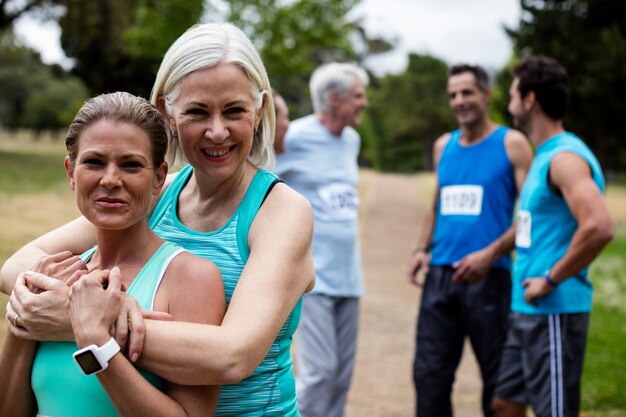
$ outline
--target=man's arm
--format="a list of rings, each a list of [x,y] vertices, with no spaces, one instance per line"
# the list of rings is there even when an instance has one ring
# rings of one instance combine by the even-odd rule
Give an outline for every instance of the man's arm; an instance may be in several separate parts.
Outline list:
[[[415,285],[419,285],[417,276],[420,271],[424,274],[428,273],[429,255],[434,231],[434,227],[436,218],[439,192],[439,188],[437,176],[437,167],[443,151],[450,138],[450,134],[446,133],[437,139],[433,147],[433,167],[435,174],[435,182],[433,203],[432,208],[427,214],[424,220],[421,233],[417,245],[412,251],[407,270],[407,277],[410,283]]]
[[[456,270],[452,278],[453,282],[475,282],[482,278],[487,272],[493,263],[501,257],[513,250],[515,243],[515,223],[508,230],[486,247],[468,255],[454,265]],[[515,181],[518,195],[520,192],[527,175],[533,156],[531,148],[527,139],[521,132],[511,129],[507,133],[505,139],[505,149],[508,157],[513,167]]]
[[[554,157],[551,163],[549,178],[551,185],[560,191],[578,225],[570,244],[564,256],[552,266],[550,275],[553,282],[559,284],[577,273],[592,262],[612,239],[615,231],[613,222],[601,192],[592,177],[590,167],[584,159],[574,153],[564,152]],[[522,285],[526,288],[524,298],[530,304],[534,298],[545,296],[555,288],[550,285],[544,277],[533,277],[525,280]]]

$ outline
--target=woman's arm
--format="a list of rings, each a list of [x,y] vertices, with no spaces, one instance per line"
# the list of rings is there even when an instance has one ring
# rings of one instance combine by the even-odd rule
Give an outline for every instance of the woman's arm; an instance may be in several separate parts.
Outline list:
[[[91,247],[95,244],[95,231],[93,227],[84,217],[80,217],[40,237],[21,248],[6,261],[0,271],[0,291],[6,294],[10,294],[14,286],[17,276],[21,273],[33,268],[36,262],[44,256],[66,251],[76,254],[80,254]]]
[[[166,382],[166,389],[163,393],[151,385],[123,355],[117,354],[111,360],[107,369],[96,375],[121,416],[212,416],[216,407],[219,394],[219,387],[196,386],[186,387]],[[225,308],[225,299],[219,271],[213,264],[184,252],[172,261],[158,291],[155,309],[163,308],[180,320],[192,320],[202,323],[220,324]],[[101,271],[87,275],[72,287],[69,299],[69,308],[78,346],[83,347],[92,343],[101,346],[109,340],[108,330],[117,317],[121,301],[120,296],[121,277],[118,270],[114,268],[109,276]],[[194,274],[195,278],[184,282],[178,279],[182,274],[190,275]],[[103,288],[103,283],[108,283],[107,288]]]
[[[37,410],[36,401],[31,386],[31,371],[33,359],[37,348],[37,342],[20,339],[10,333],[7,333],[0,355],[0,395],[0,415],[5,416],[11,415],[16,417],[25,416],[31,417],[35,415]]]
[[[31,386],[31,370],[34,356],[37,349],[37,343],[32,341],[20,339],[15,336],[11,333],[7,331],[0,355],[0,416],[16,416],[16,417],[27,416],[31,417],[35,415],[37,410],[36,401]],[[14,314],[7,313],[8,326],[13,326]]]
[[[278,184],[269,195],[256,216],[249,233],[250,256],[235,290],[221,327],[175,322],[146,321],[146,336],[143,353],[139,361],[140,365],[169,380],[182,384],[219,384],[239,382],[253,372],[265,356],[278,333],[300,298],[315,280],[311,248],[313,225],[312,208],[306,199],[283,184]]]

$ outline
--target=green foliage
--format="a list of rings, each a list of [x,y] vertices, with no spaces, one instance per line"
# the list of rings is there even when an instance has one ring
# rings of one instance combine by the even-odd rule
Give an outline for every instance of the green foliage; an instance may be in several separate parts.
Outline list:
[[[69,76],[59,66],[47,66],[41,62],[38,55],[28,48],[16,44],[13,38],[9,35],[0,37],[0,54],[3,58],[0,62],[0,124],[9,128],[30,127],[37,130],[48,129],[56,129],[67,126],[82,103],[87,96],[86,89],[79,79]]]
[[[18,127],[20,118],[23,113],[26,102],[32,91],[42,88],[45,84],[45,75],[40,62],[32,51],[16,44],[14,39],[9,33],[0,37],[0,54],[3,58],[0,62],[0,124],[7,127]]]
[[[34,92],[29,98],[25,106],[25,111],[22,120],[21,126],[31,128],[36,131],[40,131],[48,129],[59,129],[66,128],[72,121],[76,113],[82,105],[87,95],[86,89],[80,81],[75,79],[69,79],[53,80],[45,86],[42,90]]]
[[[126,91],[146,97],[150,94],[155,75],[162,57],[171,43],[185,30],[199,20],[202,12],[202,0],[66,0],[68,12],[59,21],[62,30],[61,43],[66,54],[76,60],[74,71],[85,83],[94,95],[105,92],[118,91]]]
[[[314,69],[322,63],[332,61],[357,61],[357,55],[350,40],[351,35],[359,33],[354,23],[346,20],[347,14],[360,0],[322,0],[314,2],[306,0],[283,2],[276,0],[230,0],[226,20],[240,27],[255,43],[266,66],[273,87],[280,91],[289,106],[292,117],[298,117],[311,111],[311,107],[308,89],[308,80]]]
[[[571,90],[570,108],[564,121],[567,128],[586,140],[607,168],[617,169],[626,162],[626,153],[621,142],[623,116],[626,112],[626,105],[620,93],[626,91],[626,19],[626,2],[610,0],[521,0],[522,18],[518,29],[508,31],[521,55],[540,54],[552,56],[561,62],[568,70]]]
[[[515,64],[519,58],[514,54],[509,60],[503,69],[502,69],[496,74],[492,89],[492,93],[490,102],[489,113],[490,117],[497,123],[508,126],[513,126],[512,117],[508,111],[509,97],[510,99],[509,90],[513,79],[511,71]]]
[[[379,80],[379,85],[371,88],[369,95],[370,107],[367,111],[369,122],[368,133],[364,133],[366,144],[373,144],[374,149],[368,149],[366,155],[372,158],[372,165],[377,169],[385,171],[408,172],[431,167],[430,152],[435,139],[454,127],[454,118],[449,109],[446,92],[447,66],[443,60],[427,55],[410,54],[407,70],[400,75],[387,75]],[[374,138],[366,137],[373,133]]]
[[[125,40],[132,56],[149,58],[158,65],[153,69],[155,74],[165,52],[169,47],[185,30],[198,21],[203,12],[203,1],[177,0],[139,0],[134,21],[125,34]]]

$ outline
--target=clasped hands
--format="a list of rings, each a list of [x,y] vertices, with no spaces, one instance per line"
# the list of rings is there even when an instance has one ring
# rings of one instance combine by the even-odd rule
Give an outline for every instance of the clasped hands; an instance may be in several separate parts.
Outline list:
[[[62,341],[75,340],[80,347],[114,336],[119,344],[131,355],[131,360],[136,361],[142,351],[145,332],[144,314],[136,300],[123,291],[120,269],[88,271],[84,262],[69,252],[62,252],[57,254],[42,257],[33,267],[31,271],[19,275],[6,308],[6,315],[9,329],[15,336],[25,339],[41,341]],[[166,313],[145,312],[146,318],[171,319]],[[15,325],[12,318],[20,316],[19,322]]]

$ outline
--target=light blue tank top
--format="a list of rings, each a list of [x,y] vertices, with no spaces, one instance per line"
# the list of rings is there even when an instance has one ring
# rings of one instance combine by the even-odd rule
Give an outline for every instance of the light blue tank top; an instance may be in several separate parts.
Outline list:
[[[590,165],[594,181],[602,193],[604,191],[605,183],[599,162],[588,147],[577,136],[567,132],[552,137],[538,147],[520,196],[516,242],[517,258],[513,268],[512,311],[527,314],[551,314],[582,313],[591,311],[593,287],[587,277],[588,267],[559,284],[549,295],[535,300],[535,305],[529,305],[524,301],[522,283],[524,279],[531,277],[541,277],[565,254],[578,225],[562,195],[554,193],[549,184],[549,170],[552,159],[561,152],[570,152],[580,156]]]
[[[483,248],[491,243],[500,236],[512,225],[514,207],[517,194],[513,167],[507,155],[504,141],[508,128],[500,126],[484,140],[472,145],[463,145],[459,143],[461,136],[460,130],[451,131],[450,138],[442,153],[438,166],[437,173],[440,191],[432,247],[431,264],[439,266],[451,265],[470,253]],[[507,254],[495,262],[493,267],[510,269],[511,257]]]
[[[36,397],[40,415],[48,417],[114,417],[119,416],[108,396],[95,375],[86,376],[79,369],[73,360],[73,353],[79,349],[74,342],[40,342],[33,364],[31,376],[31,384]],[[165,242],[142,268],[126,292],[135,298],[143,309],[152,310],[156,292],[169,263],[176,255],[185,250],[174,244]],[[138,367],[139,372],[153,385],[163,391],[164,383],[162,379]],[[80,256],[86,263],[95,251],[95,247]]]
[[[233,215],[220,229],[210,232],[200,232],[189,228],[181,223],[177,215],[177,207],[180,193],[193,173],[192,167],[187,165],[176,177],[163,195],[150,220],[150,226],[162,238],[176,243],[198,256],[211,260],[221,270],[227,303],[230,303],[231,298],[249,256],[248,233],[251,224],[267,194],[277,180],[276,176],[263,170],[259,170],[253,179],[241,203]],[[290,350],[293,335],[299,321],[301,306],[300,301],[283,325],[265,358],[251,376],[236,384],[222,386],[215,416],[236,416],[240,417],[253,416],[298,416],[292,361]],[[212,355],[216,353],[207,350],[206,355]]]

